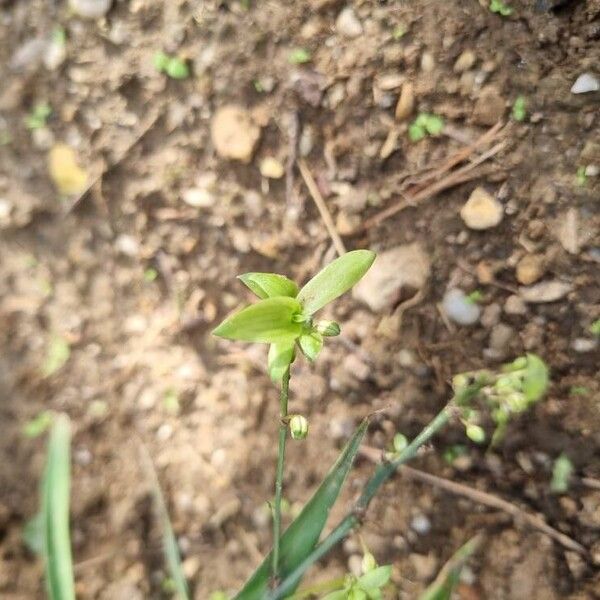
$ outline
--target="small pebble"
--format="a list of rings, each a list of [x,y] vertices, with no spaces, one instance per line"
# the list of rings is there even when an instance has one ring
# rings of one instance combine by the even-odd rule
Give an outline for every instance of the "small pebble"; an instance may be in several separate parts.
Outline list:
[[[521,259],[517,265],[516,270],[516,279],[523,285],[530,285],[540,279],[544,274],[544,266],[543,257],[536,255],[528,254]]]
[[[525,303],[519,296],[515,295],[510,295],[507,299],[504,306],[504,313],[511,315],[523,315],[527,313],[527,307]]]
[[[355,38],[359,36],[363,33],[363,27],[356,15],[354,11],[351,7],[345,7],[339,14],[336,20],[336,30],[345,37],[350,38]]]
[[[500,320],[501,310],[502,310],[499,304],[493,303],[484,308],[481,318],[481,322],[483,326],[487,328],[491,328],[498,324]]]
[[[362,556],[358,554],[352,554],[348,559],[348,569],[354,576],[358,577],[362,575]]]
[[[435,60],[432,54],[426,51],[422,54],[421,61],[421,70],[425,73],[431,73],[435,68]]]
[[[561,299],[569,293],[573,288],[572,284],[557,280],[541,282],[537,284],[520,288],[519,293],[522,300],[529,303],[547,303],[554,302]]]
[[[463,291],[456,288],[447,291],[443,299],[442,304],[444,311],[450,320],[461,325],[473,325],[479,320],[481,312],[481,308],[475,303],[467,299]]]
[[[72,10],[79,16],[90,19],[99,19],[105,16],[111,8],[112,0],[70,0],[69,4]]]
[[[502,221],[503,215],[503,206],[491,194],[481,187],[477,187],[471,194],[468,200],[462,208],[460,212],[461,217],[469,229],[480,230],[485,230],[496,226]]]
[[[124,255],[132,258],[137,256],[139,251],[139,245],[135,238],[129,235],[123,234],[117,238],[115,242],[115,246],[118,252]]]
[[[598,345],[598,339],[581,338],[577,338],[572,342],[571,346],[574,351],[578,353],[586,353],[591,352],[597,349]]]
[[[273,157],[266,157],[261,161],[260,166],[260,171],[262,176],[267,178],[274,179],[280,179],[284,175],[285,171],[284,167],[280,161]]]
[[[470,50],[465,50],[458,58],[455,63],[453,69],[455,73],[462,73],[472,68],[476,61],[476,56],[474,52]]]
[[[582,73],[577,79],[574,83],[571,89],[571,93],[575,94],[579,94],[593,92],[600,90],[600,79],[594,75],[590,73]]]
[[[182,192],[182,200],[187,204],[195,208],[207,208],[213,206],[216,200],[214,194],[203,188],[190,188]]]
[[[415,532],[420,535],[424,535],[428,534],[431,529],[431,522],[427,516],[423,514],[417,514],[412,518],[410,525]]]
[[[410,82],[406,81],[402,86],[401,91],[395,111],[395,118],[400,121],[407,119],[412,113],[414,109],[415,100],[414,95],[414,85]]]

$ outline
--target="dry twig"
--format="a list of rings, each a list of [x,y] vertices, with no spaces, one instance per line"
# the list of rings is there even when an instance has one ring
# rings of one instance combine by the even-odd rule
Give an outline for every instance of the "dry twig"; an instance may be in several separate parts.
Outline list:
[[[452,481],[403,465],[398,469],[400,474],[420,482],[428,484],[452,494],[467,498],[477,503],[497,509],[511,515],[516,521],[520,521],[544,533],[568,549],[576,552],[584,556],[588,555],[587,549],[571,538],[547,524],[543,517],[529,513],[509,502],[489,493],[480,491],[463,484]],[[374,462],[380,462],[383,453],[375,448],[363,447],[360,451],[365,457]]]

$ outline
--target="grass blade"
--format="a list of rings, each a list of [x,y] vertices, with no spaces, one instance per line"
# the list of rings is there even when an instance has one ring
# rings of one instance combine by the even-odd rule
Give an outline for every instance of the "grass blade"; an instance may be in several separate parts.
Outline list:
[[[459,581],[461,570],[466,562],[474,552],[478,549],[482,542],[482,536],[478,535],[471,539],[455,552],[441,570],[433,583],[420,595],[418,600],[450,600],[453,591]]]
[[[310,553],[316,545],[327,520],[330,510],[336,501],[342,486],[353,463],[368,424],[366,419],[358,428],[317,490],[296,518],[281,537],[280,550],[279,572],[282,579],[292,572]],[[236,597],[236,600],[262,600],[268,595],[271,563],[271,554],[269,554]]]
[[[54,420],[50,433],[47,462],[42,487],[42,510],[44,529],[44,551],[46,583],[50,600],[75,600],[72,560],[69,527],[70,458],[70,421],[66,415],[58,415]]]
[[[167,568],[174,585],[178,600],[190,600],[190,594],[183,568],[177,542],[169,516],[166,502],[162,493],[158,477],[155,469],[147,450],[144,446],[140,446],[140,450],[144,467],[151,482],[153,495],[157,512],[159,517],[163,538],[163,547]]]

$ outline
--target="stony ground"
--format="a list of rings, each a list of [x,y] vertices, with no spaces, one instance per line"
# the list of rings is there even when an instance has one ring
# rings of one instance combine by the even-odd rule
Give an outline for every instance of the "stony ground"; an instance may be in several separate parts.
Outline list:
[[[411,437],[446,403],[451,374],[501,363],[528,350],[541,355],[551,367],[553,384],[546,400],[512,426],[505,440],[491,452],[467,441],[459,424],[443,432],[416,466],[503,498],[543,518],[586,548],[583,556],[489,508],[401,478],[388,485],[369,513],[361,536],[382,563],[392,563],[399,598],[416,598],[450,554],[476,532],[486,531],[489,540],[464,573],[460,599],[599,598],[600,491],[581,484],[581,478],[600,479],[600,349],[592,324],[600,318],[600,112],[600,5],[597,0],[511,0],[512,14],[503,17],[476,0],[397,2],[310,0],[299,2],[115,0],[55,2],[0,0],[0,520],[0,596],[11,600],[43,597],[41,565],[22,542],[23,526],[35,512],[45,442],[31,435],[32,422],[47,410],[68,412],[74,425],[72,527],[78,599],[163,598],[164,567],[142,451],[150,454],[163,486],[195,598],[239,587],[270,546],[267,504],[273,489],[277,394],[266,378],[264,347],[218,342],[209,333],[225,314],[251,299],[234,276],[249,270],[276,271],[302,282],[335,256],[335,248],[297,166],[299,160],[323,197],[345,248],[370,248],[380,253],[369,282],[334,305],[329,313],[343,324],[343,337],[328,344],[315,368],[301,361],[293,367],[292,410],[308,415],[312,426],[308,443],[291,445],[286,476],[287,520],[310,494],[354,426],[367,414],[380,409],[367,439],[371,447],[387,447],[397,430]],[[312,578],[325,579],[352,566],[361,543],[356,535],[324,562]],[[551,466],[562,452],[572,461],[576,475],[566,494],[550,493]],[[340,516],[373,467],[361,460],[332,519]],[[420,114],[433,116],[432,134],[411,142],[408,128]],[[464,453],[451,464],[442,457],[460,444]],[[169,56],[158,71],[155,58],[159,51]]]

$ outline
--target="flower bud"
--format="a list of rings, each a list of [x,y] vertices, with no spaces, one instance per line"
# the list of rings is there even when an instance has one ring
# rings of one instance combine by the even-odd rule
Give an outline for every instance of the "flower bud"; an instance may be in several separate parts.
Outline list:
[[[366,551],[363,556],[361,566],[362,573],[365,574],[377,568],[377,563],[372,553]]]
[[[466,428],[466,434],[469,439],[476,443],[483,443],[486,438],[485,432],[482,427],[474,424],[469,424]]]
[[[393,439],[393,443],[394,451],[398,453],[402,452],[408,445],[408,439],[401,433],[396,433]]]
[[[452,382],[452,387],[455,393],[457,393],[468,386],[469,380],[468,376],[464,374],[458,374],[453,377]]]
[[[309,424],[307,419],[302,415],[292,415],[289,420],[289,427],[292,439],[299,440],[305,439],[308,434]]]
[[[322,320],[316,323],[316,331],[323,336],[329,337],[338,336],[340,333],[340,327],[338,323],[334,321],[328,320]]]

